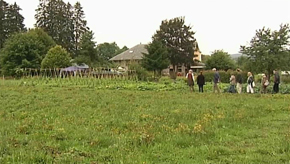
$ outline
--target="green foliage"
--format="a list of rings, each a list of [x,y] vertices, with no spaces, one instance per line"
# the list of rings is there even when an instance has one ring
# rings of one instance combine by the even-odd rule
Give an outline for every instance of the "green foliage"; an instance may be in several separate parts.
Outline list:
[[[148,71],[143,67],[139,64],[137,63],[133,63],[129,65],[129,70],[134,72],[131,73],[136,74],[138,80],[145,81],[150,77],[150,75]]]
[[[118,51],[117,49],[116,55],[118,55],[122,53],[123,52],[127,51],[129,48],[126,46],[122,46],[124,47],[120,49]]]
[[[236,68],[235,63],[233,59],[231,59],[230,55],[222,50],[215,50],[212,54],[210,58],[206,61],[206,65],[207,69],[211,69],[215,68],[219,70],[224,70],[226,71],[230,69],[234,69]]]
[[[38,7],[35,12],[37,12],[35,16],[36,20],[36,27],[37,27],[41,28],[51,36],[55,41],[58,45],[60,45],[65,48],[70,52],[72,52],[72,49],[74,41],[73,36],[74,34],[72,16],[73,16],[72,7],[70,4],[67,4],[61,0],[41,0],[38,2],[40,2]]]
[[[15,1],[15,3],[10,5],[6,2],[3,0],[1,0],[0,3],[0,49],[3,48],[5,41],[11,36],[16,33],[25,31],[25,25],[23,24],[24,18],[20,13],[21,9],[17,4]]]
[[[284,83],[290,84],[290,75],[282,75],[281,78],[281,82]]]
[[[144,53],[141,65],[146,69],[149,71],[153,71],[155,76],[155,73],[159,73],[157,74],[161,75],[161,71],[169,66],[170,62],[168,58],[168,52],[166,47],[161,42],[154,40],[153,42],[146,46],[146,48],[148,52],[148,54]]]
[[[89,56],[79,55],[81,56],[76,57],[78,58],[73,59],[73,62],[77,64],[84,64],[82,63],[89,65],[90,67],[94,66],[94,62],[93,64]]]
[[[195,41],[194,34],[196,34],[192,31],[190,26],[185,25],[185,21],[184,18],[180,17],[181,18],[175,18],[170,20],[166,20],[162,21],[160,28],[153,37],[153,42],[154,40],[162,42],[167,48],[168,52],[168,57],[172,65],[184,64],[188,66],[189,66],[193,63],[194,45]]]
[[[206,63],[208,59],[210,59],[211,56],[209,55],[202,55],[201,58],[202,63]]]
[[[89,28],[87,26],[87,21],[85,19],[85,14],[83,10],[83,8],[80,3],[81,2],[77,2],[74,6],[74,11],[73,15],[74,19],[74,32],[75,44],[74,42],[75,50],[75,56],[77,56],[79,55],[80,43],[82,38],[85,33],[89,32]]]
[[[1,52],[1,62],[2,70],[5,75],[14,75],[16,67],[17,68],[40,68],[41,64],[42,61],[49,49],[55,45],[55,44],[52,38],[46,34],[43,30],[39,29],[33,29],[25,33],[21,33],[14,35],[8,39],[4,46],[3,50]]]
[[[111,43],[104,42],[106,43],[99,44],[96,49],[97,49],[98,57],[104,62],[108,62],[109,60],[110,59],[115,56],[127,50],[129,48],[125,47],[124,46],[121,50],[119,47],[115,42]]]
[[[58,68],[64,68],[70,66],[71,63],[70,62],[71,59],[69,54],[65,49],[58,45],[49,50],[46,56],[43,60],[41,64],[41,67],[44,68],[51,68],[49,69]]]
[[[279,69],[286,70],[290,68],[289,64],[290,60],[290,56],[289,41],[290,37],[289,32],[290,32],[290,28],[288,24],[284,25],[281,25],[279,30],[272,31],[270,28],[266,29],[265,27],[261,29],[256,31],[256,34],[251,41],[249,46],[241,46],[241,53],[246,54],[249,58],[250,64],[254,66],[250,70],[257,73],[266,72],[271,75],[274,69]]]
[[[236,63],[237,67],[243,70],[247,70],[250,71],[253,69],[251,69],[252,65],[251,65],[249,60],[248,57],[247,57],[243,55],[239,57],[238,56]]]
[[[84,19],[84,13],[79,1],[74,7],[69,3],[66,4],[63,0],[40,0],[38,8],[37,7],[35,16],[36,20],[36,27],[39,27],[43,29],[54,39],[57,44],[63,47],[70,53],[75,57],[79,52],[79,43],[81,38],[84,33],[88,31],[88,29],[86,26],[86,22]]]
[[[92,66],[99,60],[97,56],[97,53],[95,48],[96,44],[93,40],[94,40],[94,35],[92,31],[88,31],[90,32],[87,32],[83,35],[81,40],[80,43],[79,51],[79,55],[75,60],[78,64],[85,63],[91,66]]]
[[[229,78],[230,80],[231,75],[233,75],[237,76],[238,73],[235,71],[230,70],[226,71],[218,71],[220,75],[221,81],[221,82],[225,83],[229,83]],[[206,82],[211,82],[213,81],[214,73],[216,72],[212,71],[204,71],[203,74],[205,77]],[[247,79],[247,72],[243,72],[241,73],[242,77],[243,83],[246,83]]]

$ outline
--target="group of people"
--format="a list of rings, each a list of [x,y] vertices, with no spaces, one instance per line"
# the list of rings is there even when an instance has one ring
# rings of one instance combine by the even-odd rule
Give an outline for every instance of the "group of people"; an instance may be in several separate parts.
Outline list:
[[[237,78],[235,75],[231,75],[230,80],[229,78],[230,86],[228,92],[231,93],[237,93],[241,94],[242,92],[243,80],[240,69],[237,69],[237,73],[238,71]],[[213,92],[216,93],[220,93],[219,82],[220,84],[220,76],[215,67],[213,70],[214,71],[213,80]],[[252,72],[248,72],[247,77],[248,75],[247,81],[247,85],[246,92],[249,93],[254,93],[255,82],[254,79]],[[195,80],[194,75],[192,70],[189,70],[189,71],[186,75],[187,82],[191,92],[195,91],[194,90],[194,84]],[[274,80],[273,93],[278,93],[279,91],[280,77],[278,71],[275,70],[273,71],[274,75]],[[267,87],[268,87],[270,83],[268,78],[266,74],[262,74],[261,87],[261,93],[267,93]],[[204,92],[205,78],[202,71],[201,71],[196,80],[199,88],[199,92]]]

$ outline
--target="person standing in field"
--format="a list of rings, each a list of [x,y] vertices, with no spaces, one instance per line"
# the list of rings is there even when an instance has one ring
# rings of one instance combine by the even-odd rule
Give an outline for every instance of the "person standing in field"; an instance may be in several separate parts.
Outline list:
[[[204,78],[203,73],[201,70],[200,75],[198,75],[197,79],[197,83],[199,87],[199,92],[203,92],[202,93],[204,92],[203,88],[205,84],[205,76]]]
[[[189,70],[189,71],[186,75],[187,82],[189,87],[190,87],[190,92],[193,92],[194,90],[193,86],[194,88],[194,75],[192,71],[193,70]]]
[[[264,94],[262,93],[266,94],[267,92],[267,88],[269,84],[269,82],[267,77],[264,73],[262,76],[261,85],[261,94]]]
[[[242,92],[242,84],[243,78],[242,80],[241,70],[239,69],[237,69],[238,75],[237,73],[236,83],[237,81],[237,85],[236,89],[237,87],[237,91],[240,95]]]
[[[247,81],[248,85],[247,86],[247,93],[254,93],[254,89],[255,85],[253,76],[251,72],[248,72],[248,77]]]
[[[276,70],[273,71],[274,75],[274,80],[273,93],[278,93],[279,91],[280,77],[279,72]]]
[[[213,88],[213,92],[214,94],[216,90],[218,93],[220,93],[219,85],[218,84],[220,81],[220,76],[217,70],[215,69],[217,68],[213,68],[214,74],[213,81],[214,85]]]
[[[230,84],[229,93],[236,93],[235,84],[236,86],[236,79],[234,75],[231,75],[230,80]]]

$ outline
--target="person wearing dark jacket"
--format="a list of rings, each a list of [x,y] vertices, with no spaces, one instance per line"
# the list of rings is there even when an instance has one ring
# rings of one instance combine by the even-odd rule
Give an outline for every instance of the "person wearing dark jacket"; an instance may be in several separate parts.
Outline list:
[[[279,72],[275,70],[273,71],[274,75],[274,80],[273,93],[278,93],[279,91],[280,77]]]
[[[217,70],[215,69],[217,68],[213,68],[214,74],[213,81],[214,85],[213,88],[213,92],[214,94],[216,90],[218,93],[220,93],[219,85],[218,85],[220,82],[220,76]]]
[[[197,83],[199,87],[199,92],[203,92],[202,93],[204,92],[203,87],[205,84],[205,76],[204,78],[203,73],[201,70],[200,75],[198,75],[197,79]]]

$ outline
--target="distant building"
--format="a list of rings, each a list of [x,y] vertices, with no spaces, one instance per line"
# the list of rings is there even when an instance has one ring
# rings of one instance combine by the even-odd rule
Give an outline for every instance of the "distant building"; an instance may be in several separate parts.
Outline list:
[[[199,48],[198,43],[199,42],[195,42],[194,46],[195,52],[194,50],[194,55],[193,59],[194,63],[193,64],[190,68],[195,72],[200,72],[200,71],[205,69],[205,67],[206,67],[204,63],[202,63],[202,54]]]
[[[194,45],[195,50],[194,55],[194,56],[193,60],[196,61],[200,61],[201,63],[202,59],[202,55],[197,42],[195,42]]]
[[[129,65],[132,63],[140,63],[143,57],[143,54],[148,52],[146,48],[146,44],[139,44],[116,56],[110,59],[110,61],[114,62],[119,67],[121,67],[127,70],[129,69]],[[201,51],[200,51],[197,43],[195,43],[195,51],[193,55],[194,64],[189,68],[193,69],[196,72],[205,68],[205,66],[202,62],[201,64]],[[189,70],[183,65],[178,65],[180,66],[176,66],[175,70],[178,70],[176,71],[180,73],[178,74],[184,75]],[[171,64],[168,68],[163,71],[164,74],[169,74],[171,70],[172,71],[173,71],[173,67]]]
[[[128,68],[131,63],[140,63],[143,57],[143,53],[148,53],[147,49],[144,47],[147,45],[143,44],[138,44],[140,45],[137,45],[132,48],[128,49],[128,50],[121,53],[122,54],[117,55],[109,60],[112,61],[118,65],[118,67],[121,67],[125,69],[126,70],[130,69]]]

